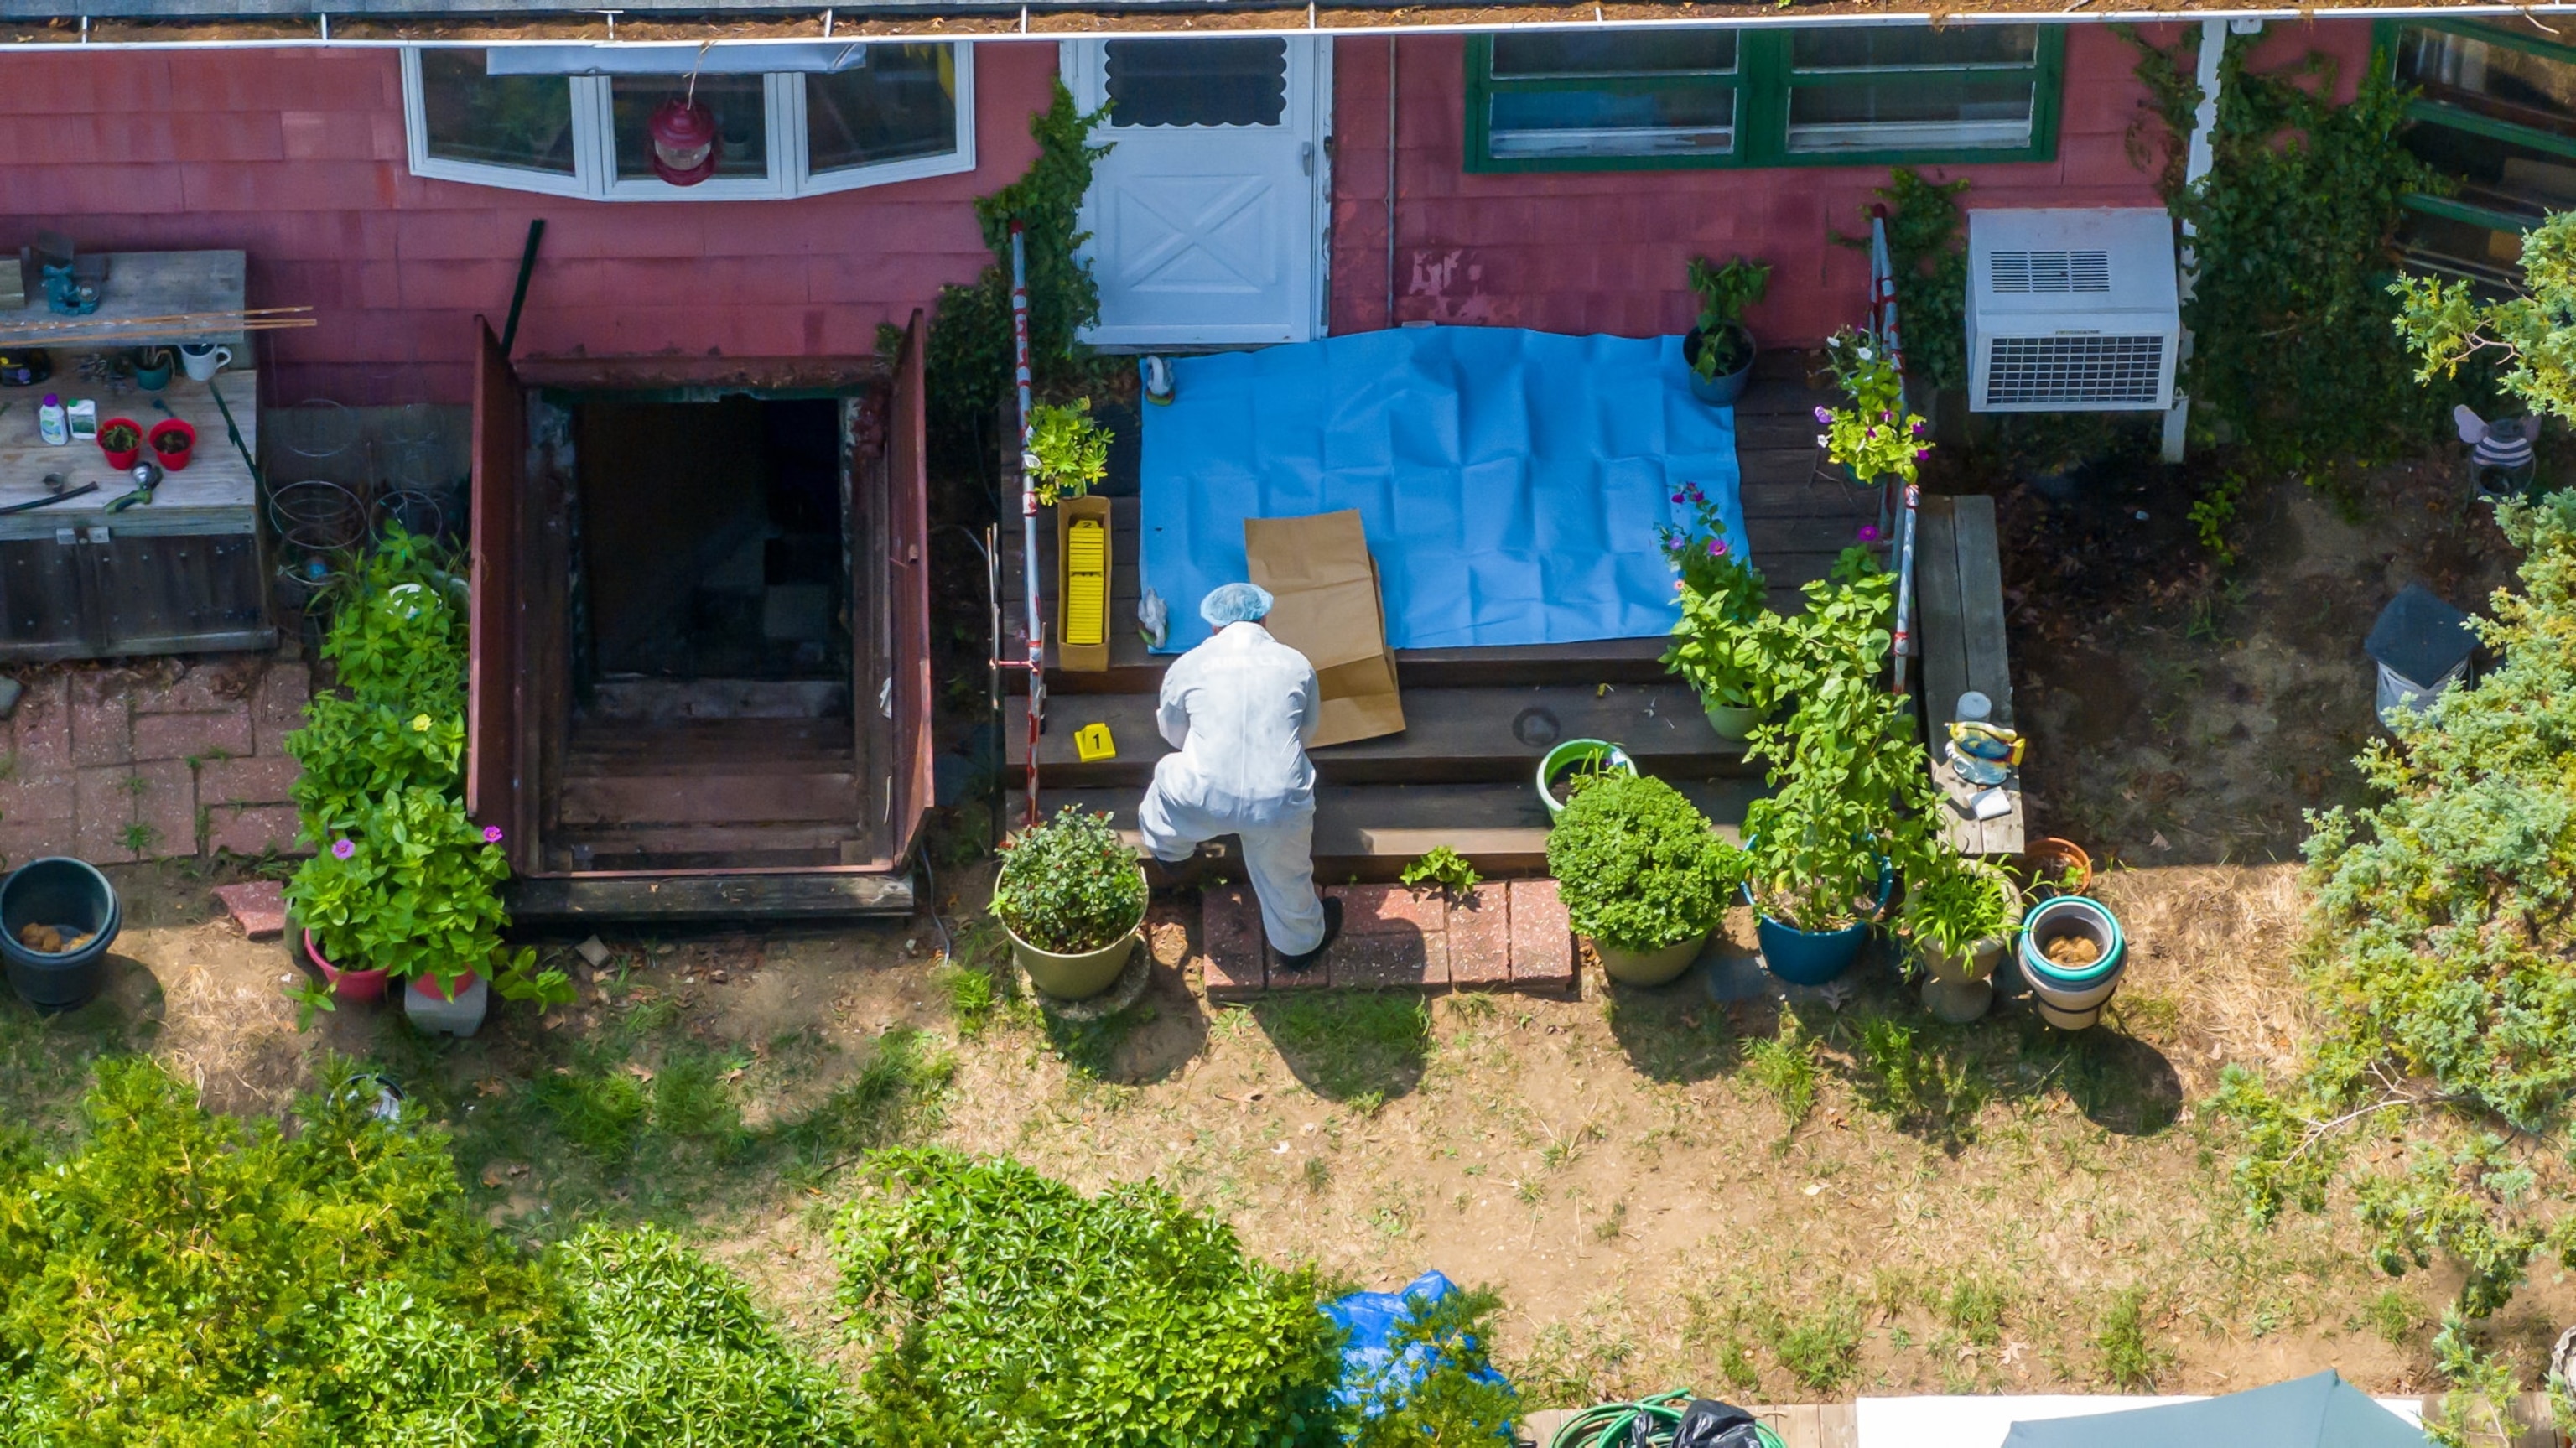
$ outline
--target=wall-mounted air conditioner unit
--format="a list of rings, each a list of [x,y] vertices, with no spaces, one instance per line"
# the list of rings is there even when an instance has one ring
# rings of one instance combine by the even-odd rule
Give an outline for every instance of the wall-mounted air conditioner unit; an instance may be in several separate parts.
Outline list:
[[[1973,210],[1969,215],[1969,289],[1966,312],[1971,411],[2008,412],[2169,410],[2181,335],[2174,235],[2166,210],[2132,209]]]

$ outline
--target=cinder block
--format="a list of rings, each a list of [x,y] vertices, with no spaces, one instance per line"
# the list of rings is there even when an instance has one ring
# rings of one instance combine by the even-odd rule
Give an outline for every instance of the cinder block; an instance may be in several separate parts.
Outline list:
[[[206,760],[219,756],[247,757],[254,752],[254,738],[248,709],[239,706],[224,712],[173,714],[138,713],[130,723],[133,758],[144,761]]]
[[[1554,879],[1512,881],[1509,886],[1511,949],[1511,979],[1514,989],[1571,992],[1576,984],[1573,948],[1568,920]]]
[[[1446,937],[1450,983],[1453,989],[1500,989],[1509,986],[1511,947],[1508,886],[1503,882],[1481,883],[1469,898],[1448,907]]]
[[[135,715],[237,711],[245,707],[260,677],[257,658],[238,661],[204,662],[187,665],[176,679],[160,687],[138,687],[134,692],[131,703]]]

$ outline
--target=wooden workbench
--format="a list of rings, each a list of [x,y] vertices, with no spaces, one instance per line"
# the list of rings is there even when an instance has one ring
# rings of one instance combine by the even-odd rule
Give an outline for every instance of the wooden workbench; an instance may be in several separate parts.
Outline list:
[[[2017,855],[2024,846],[2024,810],[2018,769],[2011,772],[2002,786],[2011,809],[2004,815],[1981,821],[1968,815],[1968,801],[1983,788],[1958,779],[1943,750],[1960,694],[1974,689],[1992,700],[1991,723],[2010,729],[2014,721],[1993,499],[1985,496],[1927,496],[1921,500],[1917,523],[1915,580],[1921,650],[1921,692],[1931,773],[1942,794],[1941,822],[1947,842],[1966,855]]]
[[[254,475],[243,450],[256,457],[258,392],[250,342],[239,334],[116,335],[113,345],[72,343],[47,333],[11,342],[10,329],[67,320],[46,312],[39,293],[24,310],[0,314],[0,347],[46,349],[55,369],[46,382],[0,392],[0,507],[48,496],[44,476],[58,473],[70,487],[96,482],[91,494],[0,517],[0,661],[267,648],[273,644]],[[241,309],[243,302],[243,252],[111,253],[102,306],[93,319]],[[197,431],[189,467],[165,474],[151,502],[110,513],[109,505],[135,488],[130,474],[110,467],[94,440],[50,446],[38,434],[38,408],[47,393],[96,402],[100,424],[123,416],[147,432],[165,417],[155,400]],[[180,370],[158,394],[135,389],[115,394],[79,373],[84,354],[212,340],[232,349],[232,366],[207,383],[191,382]],[[241,449],[231,442],[212,390],[217,388],[243,438]]]

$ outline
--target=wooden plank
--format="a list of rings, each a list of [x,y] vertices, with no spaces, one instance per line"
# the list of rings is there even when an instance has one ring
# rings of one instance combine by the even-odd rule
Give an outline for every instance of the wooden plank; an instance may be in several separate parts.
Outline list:
[[[74,345],[66,334],[33,332],[11,337],[8,323],[39,324],[70,322],[101,324],[138,318],[221,312],[238,313],[245,308],[246,254],[239,250],[105,253],[107,272],[98,309],[82,318],[54,315],[43,303],[41,268],[31,264],[24,283],[29,307],[0,324],[0,345],[14,351],[26,347],[57,348]],[[114,329],[110,345],[121,347],[209,340],[241,349],[247,339],[239,327],[223,331],[161,331],[148,328]],[[280,305],[299,304],[305,299],[289,298]]]
[[[860,835],[857,826],[844,820],[753,824],[642,824],[619,822],[583,827],[567,827],[548,834],[549,855],[586,848],[598,857],[625,854],[734,854],[831,849]]]
[[[927,475],[926,364],[927,326],[923,310],[916,308],[910,316],[891,391],[887,440],[889,594],[879,606],[889,615],[892,723],[890,756],[880,766],[891,781],[892,795],[885,850],[889,858],[908,859],[934,797],[933,683],[931,673]],[[855,405],[845,405],[845,419],[855,418]]]
[[[561,784],[561,822],[567,827],[663,822],[692,824],[855,821],[857,791],[849,772],[775,773],[745,771],[728,774],[665,776],[568,774]]]
[[[604,920],[716,921],[796,918],[814,919],[911,915],[916,901],[910,876],[854,870],[782,870],[731,872],[604,873],[513,877],[503,888],[514,923],[524,926],[588,924]]]
[[[1843,1402],[1823,1404],[1818,1406],[1818,1427],[1820,1448],[1858,1448],[1856,1404]]]
[[[511,829],[514,837],[505,845],[516,868],[534,864],[533,844],[520,825],[521,762],[519,747],[520,520],[525,441],[523,394],[488,324],[476,318],[477,346],[471,494],[469,623],[470,637],[466,803],[477,823]]]
[[[1993,703],[1993,721],[2009,728],[2014,719],[2000,575],[1998,541],[1993,498],[1984,496],[1957,497],[1957,561],[1968,688],[1986,693]]]
[[[2017,775],[2005,785],[2010,813],[1981,822],[1966,815],[1965,804],[1980,788],[1960,779],[1945,758],[1944,746],[1960,693],[1972,689],[1987,693],[1994,703],[1994,719],[2008,727],[2012,720],[2009,670],[1992,499],[1984,497],[1926,498],[1918,521],[1917,596],[1922,625],[1923,702],[1930,771],[1945,800],[1943,823],[1945,839],[1962,852],[1983,855],[2018,853],[2024,844],[2024,817]]]
[[[177,376],[158,396],[199,434],[187,468],[166,473],[152,503],[108,516],[105,505],[133,489],[131,477],[107,466],[103,452],[92,442],[49,447],[38,439],[35,410],[44,390],[72,397],[85,390],[78,381],[59,380],[78,361],[74,354],[58,354],[58,380],[9,396],[0,410],[0,507],[51,496],[42,481],[47,473],[59,473],[72,486],[95,481],[97,492],[0,518],[0,539],[52,539],[57,526],[91,526],[112,518],[118,527],[134,532],[249,533],[257,527],[256,489],[249,466],[228,438],[209,389],[219,387],[255,456],[257,446],[256,377],[247,369],[220,373],[212,383],[196,383]],[[99,400],[101,421],[124,416],[147,431],[163,417],[151,407],[154,394],[133,393]]]
[[[1754,1405],[1747,1408],[1758,1421],[1769,1427],[1778,1437],[1783,1448],[1822,1448],[1818,1404]]]
[[[1404,690],[1407,729],[1403,733],[1316,750],[1310,755],[1322,779],[1333,782],[1456,782],[1526,778],[1549,745],[1524,743],[1516,731],[1552,719],[1548,743],[1575,738],[1606,738],[1622,744],[1641,763],[1676,772],[1710,774],[1742,772],[1743,744],[1719,739],[1709,727],[1695,693],[1679,684],[1618,687],[1605,694],[1581,685]],[[1167,748],[1156,731],[1154,695],[1070,695],[1052,702],[1039,758],[1045,777],[1066,784],[1143,782]],[[1092,723],[1107,723],[1120,753],[1114,761],[1079,762],[1071,740],[1076,727]],[[1006,700],[1003,732],[1012,771],[1025,765],[1025,698]]]

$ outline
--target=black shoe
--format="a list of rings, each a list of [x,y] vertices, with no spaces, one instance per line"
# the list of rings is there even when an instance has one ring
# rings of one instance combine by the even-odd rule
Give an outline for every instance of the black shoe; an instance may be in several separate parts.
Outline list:
[[[1343,917],[1341,900],[1328,898],[1321,902],[1325,920],[1324,934],[1318,944],[1310,950],[1293,956],[1284,954],[1271,947],[1270,952],[1272,968],[1286,974],[1302,973],[1320,963],[1326,952],[1339,935]]]

